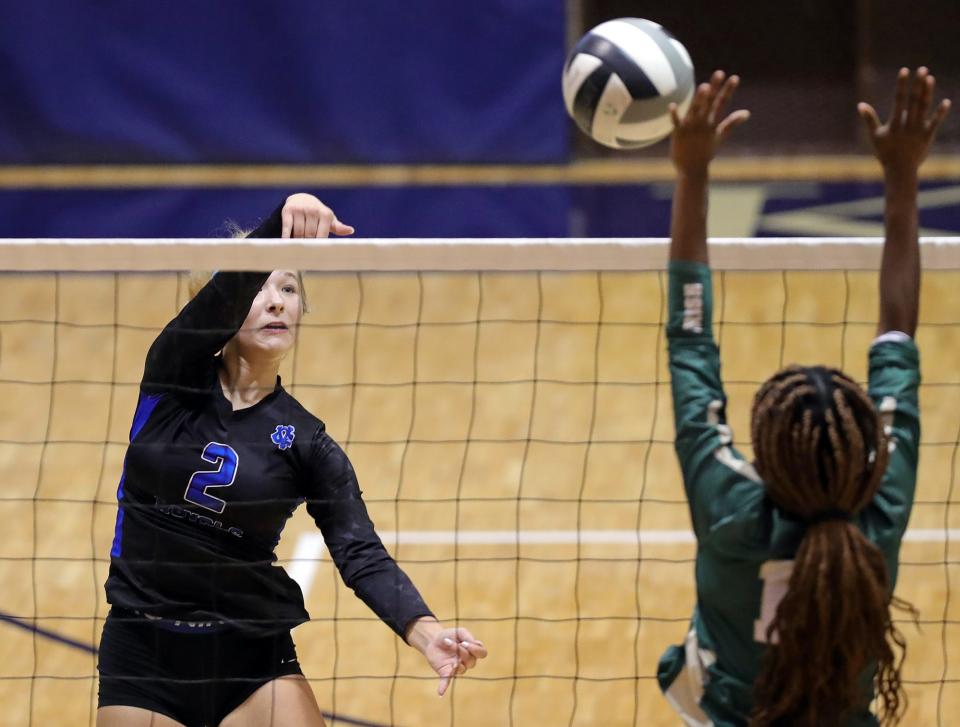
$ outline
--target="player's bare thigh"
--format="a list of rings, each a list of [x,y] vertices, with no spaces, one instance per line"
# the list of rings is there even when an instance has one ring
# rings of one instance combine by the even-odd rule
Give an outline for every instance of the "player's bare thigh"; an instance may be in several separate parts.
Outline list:
[[[321,711],[310,686],[306,679],[300,675],[291,675],[276,679],[263,685],[221,722],[219,727],[326,727]]]
[[[184,727],[180,722],[161,714],[137,707],[112,705],[99,708],[97,714],[96,727]]]

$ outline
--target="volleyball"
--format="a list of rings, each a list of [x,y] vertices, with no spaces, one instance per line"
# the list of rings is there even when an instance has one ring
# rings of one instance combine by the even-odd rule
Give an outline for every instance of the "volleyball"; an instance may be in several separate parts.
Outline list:
[[[619,149],[635,149],[649,146],[669,135],[673,129],[668,104],[676,102],[681,117],[690,104],[695,87],[693,64],[685,47],[659,24],[645,19],[621,18],[602,23],[586,33],[569,54],[564,67],[562,82],[564,101],[568,112],[580,128],[596,141],[606,146]]]

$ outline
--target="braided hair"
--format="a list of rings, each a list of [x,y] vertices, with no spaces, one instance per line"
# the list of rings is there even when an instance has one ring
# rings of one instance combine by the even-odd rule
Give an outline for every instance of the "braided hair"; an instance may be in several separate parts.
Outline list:
[[[891,596],[889,576],[882,553],[850,520],[874,498],[888,462],[888,440],[876,408],[861,387],[843,373],[831,368],[791,366],[774,375],[759,389],[753,404],[751,428],[757,469],[773,502],[781,509],[809,523],[797,551],[787,591],[767,632],[769,646],[755,688],[751,727],[774,725],[822,726],[838,724],[856,708],[866,706],[872,697],[861,680],[865,670],[876,664],[875,686],[883,725],[897,724],[907,706],[900,675],[906,643],[891,619],[890,605],[916,612],[910,605]]]

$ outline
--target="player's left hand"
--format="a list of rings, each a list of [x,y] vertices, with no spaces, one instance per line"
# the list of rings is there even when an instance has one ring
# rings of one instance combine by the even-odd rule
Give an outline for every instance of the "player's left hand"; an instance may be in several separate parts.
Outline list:
[[[475,666],[478,660],[487,657],[487,651],[483,643],[479,641],[464,627],[444,629],[433,635],[423,652],[430,665],[440,677],[437,693],[442,697],[450,685],[451,680]]]
[[[671,142],[671,159],[679,172],[704,172],[720,146],[734,128],[749,119],[751,113],[746,110],[735,111],[724,117],[725,108],[739,84],[739,77],[735,75],[727,77],[724,71],[718,70],[713,73],[709,82],[700,84],[697,88],[690,106],[681,120],[676,103],[669,106],[674,129]]]
[[[942,99],[937,106],[933,106],[935,80],[926,67],[919,67],[912,81],[909,69],[905,67],[900,69],[896,81],[894,103],[889,119],[885,124],[881,122],[873,106],[864,102],[858,103],[857,110],[863,120],[876,155],[885,170],[915,172],[925,159],[938,129],[950,110],[951,101]]]

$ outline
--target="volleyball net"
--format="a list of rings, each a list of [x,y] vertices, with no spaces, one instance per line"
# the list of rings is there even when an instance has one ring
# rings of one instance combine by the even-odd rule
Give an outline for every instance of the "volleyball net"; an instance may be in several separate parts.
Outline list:
[[[96,646],[108,608],[103,593],[116,514],[116,495],[147,346],[187,299],[186,269],[304,269],[310,309],[281,371],[285,387],[326,425],[354,463],[372,519],[385,543],[442,621],[468,626],[491,654],[441,701],[422,657],[397,639],[341,584],[318,531],[303,509],[289,522],[277,551],[280,561],[300,584],[312,619],[295,630],[299,659],[330,724],[672,725],[678,722],[655,684],[656,664],[667,645],[682,641],[694,605],[694,543],[675,457],[664,333],[667,247],[663,240],[9,240],[0,242],[0,424],[0,699],[8,724],[93,724],[96,699]],[[756,387],[780,366],[793,362],[838,366],[865,383],[867,349],[875,334],[880,241],[875,239],[715,240],[715,321],[735,443],[749,457],[749,406]],[[924,271],[920,327],[922,439],[917,499],[901,557],[898,594],[920,608],[920,625],[900,624],[907,638],[908,723],[947,725],[960,708],[960,348],[960,239],[928,238],[923,243]]]

